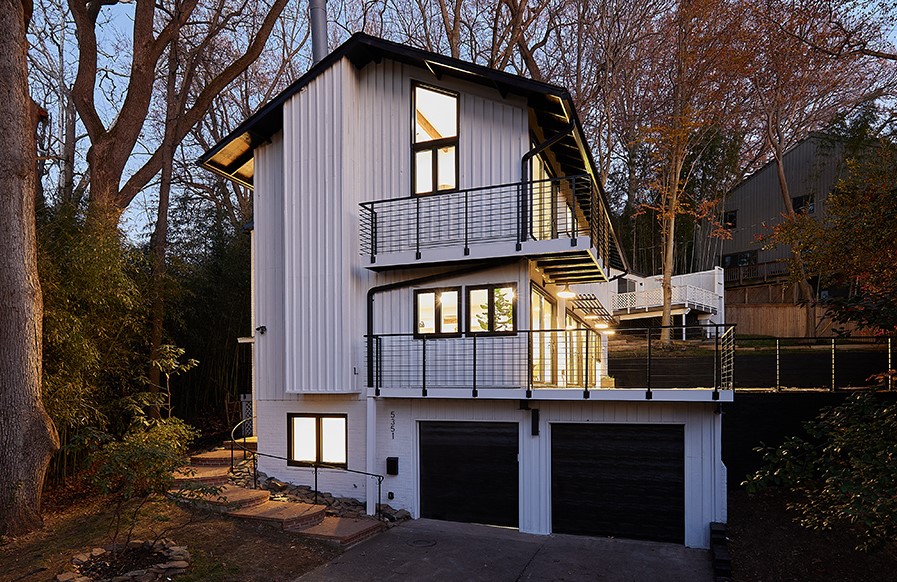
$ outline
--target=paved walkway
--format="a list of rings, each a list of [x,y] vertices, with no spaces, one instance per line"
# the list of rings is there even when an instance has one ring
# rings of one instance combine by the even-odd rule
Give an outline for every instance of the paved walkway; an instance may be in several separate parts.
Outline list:
[[[473,581],[504,582],[555,581],[708,582],[714,580],[708,551],[661,543],[564,535],[542,536],[523,534],[511,529],[421,519],[405,523],[351,549],[331,562],[301,577],[301,582],[341,581]]]

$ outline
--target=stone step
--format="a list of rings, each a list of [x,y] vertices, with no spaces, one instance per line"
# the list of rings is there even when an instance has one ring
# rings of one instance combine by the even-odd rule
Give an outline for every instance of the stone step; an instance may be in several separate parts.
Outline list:
[[[251,519],[280,524],[284,530],[297,531],[318,524],[324,519],[326,511],[325,506],[293,502],[286,502],[268,501],[262,504],[252,507],[243,508],[228,512],[229,515],[245,519]]]
[[[229,477],[229,467],[222,467],[215,466],[211,467],[187,467],[174,473],[175,481],[175,485],[180,485],[188,483],[198,483],[204,485],[223,485],[228,483]]]
[[[199,506],[212,511],[223,512],[229,512],[259,506],[269,501],[269,492],[261,489],[248,489],[233,485],[224,485],[217,494],[200,495],[191,498],[192,502]]]
[[[257,445],[258,443],[256,435],[244,438],[239,438],[234,441],[229,440],[223,441],[223,447],[228,450],[230,450],[232,441],[233,442],[235,451],[240,451],[241,446],[251,451],[257,451]]]
[[[214,466],[221,467],[223,466],[230,467],[232,458],[235,464],[249,457],[251,454],[239,449],[233,450],[233,457],[230,448],[218,449],[190,456],[190,461],[192,466]]]
[[[372,537],[386,529],[385,524],[372,518],[351,518],[331,516],[326,516],[320,523],[298,530],[291,528],[284,528],[304,536],[336,543],[345,548],[355,545]]]

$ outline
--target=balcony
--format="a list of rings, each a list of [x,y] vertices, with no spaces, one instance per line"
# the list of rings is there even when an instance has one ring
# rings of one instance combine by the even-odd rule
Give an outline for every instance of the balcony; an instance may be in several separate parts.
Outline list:
[[[663,289],[659,287],[641,291],[622,293],[613,296],[611,305],[614,315],[621,319],[631,319],[637,317],[656,316],[663,308]],[[671,290],[671,306],[673,314],[680,314],[689,311],[696,311],[701,313],[716,314],[722,298],[710,290],[690,285],[674,285]]]
[[[736,285],[753,284],[771,281],[779,281],[789,274],[789,267],[787,262],[783,261],[769,262],[729,267],[725,268],[725,282],[727,285]]]
[[[658,343],[661,327],[620,329],[614,337],[588,329],[533,331],[523,329],[511,334],[444,337],[415,336],[411,334],[387,334],[373,336],[369,387],[373,396],[400,397],[523,399],[528,398],[551,399],[687,400],[694,401],[723,399],[730,400],[733,383],[734,327],[721,325],[695,326],[692,335],[711,339],[678,341],[662,350]],[[675,337],[682,326],[672,326]]]
[[[584,283],[605,281],[612,234],[607,214],[590,176],[581,175],[548,180],[516,183],[419,196],[361,203],[360,220],[361,254],[367,258],[367,268],[374,270],[513,256],[534,258],[556,283]]]

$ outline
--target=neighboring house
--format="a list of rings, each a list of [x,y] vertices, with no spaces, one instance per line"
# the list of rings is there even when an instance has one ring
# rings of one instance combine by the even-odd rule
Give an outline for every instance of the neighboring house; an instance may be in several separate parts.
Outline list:
[[[728,322],[738,324],[739,335],[813,336],[816,331],[808,329],[806,309],[816,309],[802,304],[808,298],[800,297],[798,286],[791,283],[787,260],[791,255],[790,247],[783,245],[771,246],[767,240],[774,228],[783,219],[785,208],[780,189],[776,163],[771,161],[732,190],[727,197],[722,221],[732,234],[731,239],[723,241],[720,265],[724,268]],[[834,189],[840,174],[844,148],[826,136],[814,135],[801,141],[785,153],[784,162],[785,173],[794,210],[819,218],[823,217],[827,195]],[[825,298],[831,291],[827,289],[815,289],[818,298]]]
[[[721,461],[721,403],[732,400],[731,375],[717,377],[715,388],[624,390],[609,378],[606,327],[616,312],[657,314],[657,303],[621,281],[627,272],[569,92],[560,88],[357,33],[202,157],[201,165],[254,189],[253,273],[254,401],[261,471],[283,480],[311,485],[314,463],[334,466],[318,471],[318,488],[365,500],[373,513],[378,499],[377,480],[345,469],[383,475],[382,501],[421,517],[511,526],[537,535],[558,532],[656,539],[707,548],[710,522],[726,520],[725,468]],[[687,289],[677,294],[680,309],[695,309],[705,320],[721,322],[721,297]],[[609,306],[619,285],[633,294],[630,304]],[[714,292],[715,273],[695,277],[694,288],[705,278]]]

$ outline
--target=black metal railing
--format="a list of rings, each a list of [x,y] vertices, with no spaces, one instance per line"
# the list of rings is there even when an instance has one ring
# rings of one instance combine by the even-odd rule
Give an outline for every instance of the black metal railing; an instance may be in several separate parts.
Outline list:
[[[651,388],[708,388],[716,392],[733,388],[734,360],[734,325],[693,325],[688,327],[668,326],[671,338],[670,344],[661,344],[662,327],[620,329],[611,337],[590,329],[556,330],[519,330],[513,334],[491,335],[474,334],[450,337],[418,336],[411,334],[383,334],[374,336],[374,390],[379,395],[382,389],[400,389],[426,396],[433,390],[457,390],[460,396],[467,391],[475,398],[482,389],[525,389],[530,396],[533,390],[566,388],[581,389],[586,399],[590,390],[606,387],[644,389],[650,394]]]
[[[379,254],[413,252],[419,259],[423,250],[447,247],[463,247],[465,255],[473,245],[497,242],[516,242],[518,251],[522,242],[569,238],[573,246],[579,237],[587,236],[602,258],[607,258],[610,244],[610,228],[607,213],[589,175],[579,175],[547,180],[513,183],[419,196],[365,202],[361,204],[360,232],[361,254],[369,256],[373,264]]]
[[[737,388],[746,389],[799,390],[803,389],[826,390],[884,388],[890,390],[894,388],[894,375],[886,373],[895,367],[895,336],[851,336],[806,338],[791,337],[755,338],[742,337],[737,340],[739,373],[735,384]]]
[[[242,436],[242,444],[236,440],[236,431],[244,423],[252,421],[253,417],[242,420],[234,426],[231,432],[231,472],[235,467],[235,453],[238,448],[245,459],[250,458],[253,469],[253,489],[259,489],[258,468],[258,458],[262,457],[290,461],[285,457],[264,453],[252,450],[246,447],[246,436]],[[313,483],[314,503],[317,504],[319,491],[318,485],[319,477],[319,469],[326,469],[377,478],[377,515],[381,518],[382,494],[382,483],[385,477],[384,475],[321,463],[308,464],[313,470]]]

